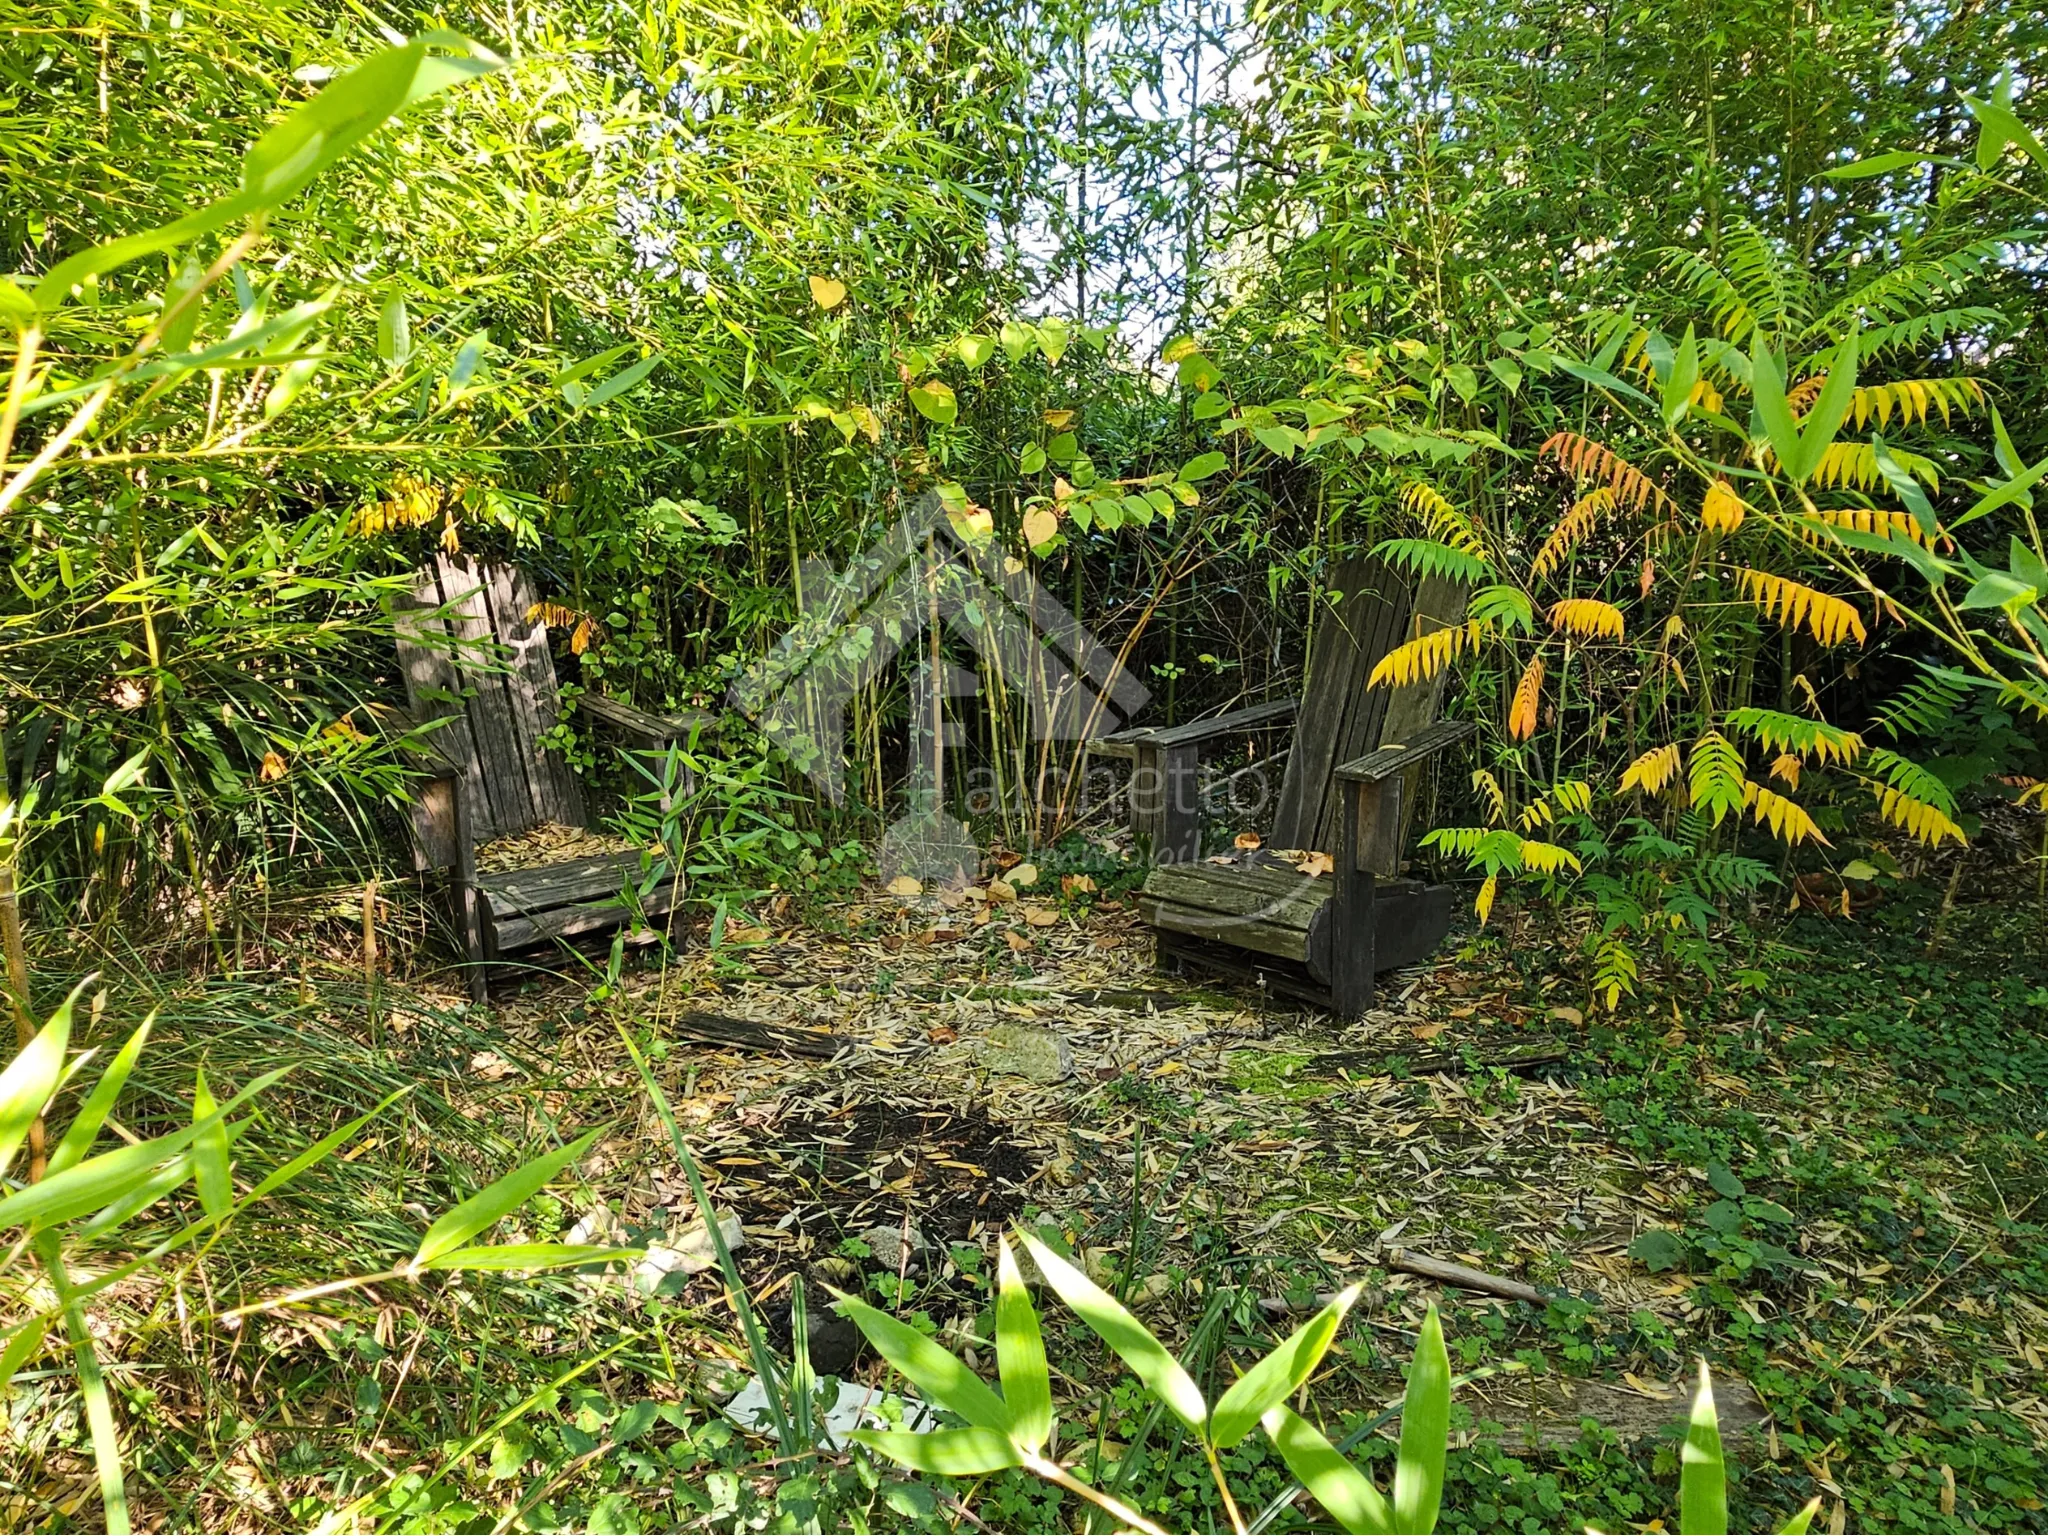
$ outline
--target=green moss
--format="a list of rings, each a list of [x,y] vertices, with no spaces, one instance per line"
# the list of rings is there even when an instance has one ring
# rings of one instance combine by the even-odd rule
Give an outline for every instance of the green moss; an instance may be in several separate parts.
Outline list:
[[[1288,1101],[1322,1099],[1344,1086],[1337,1081],[1311,1076],[1297,1076],[1301,1069],[1317,1059],[1307,1054],[1251,1050],[1230,1052],[1226,1071],[1230,1082],[1240,1090]]]

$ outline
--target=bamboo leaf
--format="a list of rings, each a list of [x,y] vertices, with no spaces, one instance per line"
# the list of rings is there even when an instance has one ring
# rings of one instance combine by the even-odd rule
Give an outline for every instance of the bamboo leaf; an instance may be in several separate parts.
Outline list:
[[[1682,1452],[1680,1479],[1680,1530],[1687,1536],[1725,1536],[1729,1529],[1726,1496],[1726,1471],[1709,1371],[1702,1360],[1698,1387]]]
[[[1801,429],[1796,466],[1786,466],[1797,484],[1811,477],[1841,427],[1854,397],[1860,345],[1859,333],[1853,330],[1835,349],[1821,392]]]
[[[1264,1429],[1294,1476],[1346,1531],[1356,1536],[1383,1536],[1396,1530],[1392,1508],[1363,1472],[1339,1454],[1319,1432],[1284,1405],[1275,1405],[1263,1418]]]
[[[943,1429],[929,1432],[854,1430],[849,1438],[915,1471],[944,1476],[978,1476],[1021,1465],[1021,1455],[1007,1436],[990,1429],[972,1427]]]
[[[99,244],[57,263],[35,286],[33,301],[47,311],[63,303],[75,288],[143,256],[172,248],[225,225],[258,215],[287,201],[404,107],[453,84],[500,67],[496,56],[450,32],[434,31],[378,52],[336,80],[261,136],[243,158],[243,182],[239,191],[159,228]],[[463,50],[462,56],[428,54],[429,46]]]
[[[37,1353],[50,1323],[48,1315],[38,1315],[19,1325],[8,1338],[4,1348],[0,1348],[0,1394],[4,1392],[13,1375]]]
[[[420,1267],[433,1270],[464,1271],[496,1271],[553,1269],[642,1256],[644,1249],[549,1243],[531,1243],[468,1247],[441,1254]]]
[[[132,1072],[156,1018],[153,1012],[132,1034],[101,1075],[49,1158],[45,1177],[61,1173],[77,1164],[90,1149]],[[0,1155],[0,1169],[4,1169],[6,1159]]]
[[[1005,1403],[960,1360],[920,1332],[854,1298],[840,1298],[837,1310],[852,1320],[877,1351],[931,1401],[958,1415],[971,1425],[1007,1438],[1012,1434],[1013,1418]]]
[[[635,388],[649,377],[662,360],[658,353],[620,371],[592,389],[582,408],[592,409]]]
[[[87,983],[81,982],[55,1011],[43,1027],[0,1073],[0,1174],[4,1172],[62,1079],[75,1002]]]
[[[122,1197],[167,1161],[183,1152],[198,1134],[286,1075],[286,1068],[261,1075],[229,1100],[208,1120],[152,1140],[116,1148],[0,1200],[0,1227],[53,1224],[93,1211]]]
[[[233,1201],[227,1131],[201,1069],[196,1076],[193,1104],[194,1126],[203,1126],[195,1136],[192,1155],[195,1188],[202,1207],[210,1217],[222,1217],[232,1209]]]
[[[1034,1452],[1044,1445],[1051,1433],[1052,1409],[1048,1366],[1039,1319],[1007,1238],[999,1242],[995,1335],[998,1369],[1004,1400],[1012,1421],[1011,1434],[1018,1444]]]
[[[578,1159],[600,1132],[595,1129],[568,1146],[527,1163],[441,1216],[429,1229],[411,1263],[414,1269],[429,1267],[434,1260],[463,1246],[470,1238],[492,1226],[519,1207],[565,1167]]]
[[[265,1176],[244,1199],[243,1204],[252,1204],[294,1179],[301,1173],[329,1155],[338,1147],[353,1137],[363,1126],[411,1090],[404,1087],[388,1096],[372,1109],[322,1138]]]
[[[1205,1430],[1208,1409],[1199,1389],[1183,1367],[1137,1319],[1064,1258],[1034,1236],[1024,1232],[1022,1239],[1047,1281],[1083,1322],[1112,1348],[1155,1395],[1183,1424],[1200,1436]]]
[[[1316,1369],[1333,1340],[1344,1317],[1363,1290],[1362,1284],[1353,1284],[1234,1382],[1214,1407],[1210,1419],[1210,1439],[1219,1450],[1233,1447],[1257,1425],[1271,1408],[1293,1395]]]
[[[1433,1532],[1440,1506],[1445,1470],[1451,1398],[1451,1374],[1440,1318],[1433,1303],[1426,1316],[1408,1372],[1393,1496],[1394,1520],[1398,1531],[1418,1533]]]
[[[1668,429],[1677,427],[1684,419],[1690,407],[1693,392],[1700,379],[1700,359],[1698,342],[1694,327],[1689,324],[1663,386],[1662,395],[1663,418]]]
[[[1784,376],[1777,356],[1760,328],[1752,343],[1752,395],[1756,415],[1779,463],[1787,474],[1792,474],[1799,461],[1800,435],[1786,398]]]

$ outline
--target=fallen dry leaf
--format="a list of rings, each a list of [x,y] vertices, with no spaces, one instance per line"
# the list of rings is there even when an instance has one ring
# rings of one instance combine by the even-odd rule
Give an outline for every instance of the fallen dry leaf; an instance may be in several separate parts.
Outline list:
[[[1410,1033],[1416,1039],[1422,1041],[1434,1040],[1447,1026],[1442,1022],[1431,1022],[1411,1026]]]
[[[950,1026],[940,1025],[927,1030],[927,1040],[934,1045],[942,1045],[952,1043],[958,1038],[957,1030]]]
[[[924,888],[920,880],[908,875],[901,875],[889,881],[885,889],[889,895],[904,898],[914,897],[922,894]]]
[[[1026,888],[1035,884],[1040,876],[1037,866],[1032,863],[1022,863],[1010,870],[1007,877],[1009,884],[1018,889]]]
[[[1334,871],[1334,860],[1329,854],[1311,851],[1305,854],[1294,866],[1298,872],[1313,878],[1319,878]]]
[[[1551,1008],[1550,1017],[1576,1026],[1584,1024],[1584,1017],[1582,1011],[1573,1007],[1561,1005]]]
[[[1059,914],[1053,909],[1041,906],[1025,905],[1022,909],[1022,915],[1029,926],[1043,928],[1055,925],[1059,920]]]
[[[1082,893],[1091,893],[1099,889],[1091,877],[1085,874],[1074,874],[1061,877],[1061,892],[1070,896]]]
[[[995,879],[990,881],[987,887],[987,893],[990,901],[1007,901],[1016,899],[1017,891],[1013,882],[1000,879]]]
[[[1234,846],[1241,850],[1249,851],[1259,849],[1262,845],[1262,836],[1254,830],[1238,833],[1234,839]]]
[[[1016,929],[1005,930],[1005,938],[1010,950],[1021,953],[1035,949],[1035,941]]]

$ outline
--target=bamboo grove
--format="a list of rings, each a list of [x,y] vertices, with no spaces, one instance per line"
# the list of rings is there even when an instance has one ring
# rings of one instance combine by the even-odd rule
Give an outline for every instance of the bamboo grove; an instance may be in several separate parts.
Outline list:
[[[1433,856],[1471,874],[1482,919],[1506,886],[1582,911],[1591,991],[1615,1007],[1652,963],[1712,969],[1716,926],[1814,868],[1890,873],[1978,834],[1986,807],[2038,804],[2048,687],[2048,562],[2033,504],[2048,452],[2037,314],[2048,155],[2012,62],[2040,56],[2039,17],[1929,21],[1843,0],[1795,22],[1737,0],[1593,14],[1132,1],[1112,7],[842,0],[809,13],[662,4],[454,10],[415,42],[422,74],[374,113],[320,107],[387,32],[296,3],[164,10],[60,0],[0,32],[9,110],[1,503],[8,858],[39,928],[222,952],[227,936],[390,868],[418,743],[397,711],[387,601],[433,549],[513,557],[533,573],[565,680],[656,708],[709,703],[798,616],[805,560],[844,561],[928,488],[1071,604],[1177,720],[1295,681],[1337,560],[1362,550],[1463,589],[1466,616],[1389,655],[1384,678],[1450,677],[1452,712],[1483,722],[1479,747],[1439,786]],[[880,678],[852,703],[854,794],[833,835],[871,834],[899,794],[908,704],[901,678]],[[1078,759],[1048,763],[1007,700],[970,714],[970,750],[1006,785],[1074,783]],[[990,800],[981,830],[1019,844],[1064,836],[1081,811],[1067,792]],[[606,764],[573,718],[559,745],[593,776]],[[315,151],[277,134],[294,108],[323,119]]]

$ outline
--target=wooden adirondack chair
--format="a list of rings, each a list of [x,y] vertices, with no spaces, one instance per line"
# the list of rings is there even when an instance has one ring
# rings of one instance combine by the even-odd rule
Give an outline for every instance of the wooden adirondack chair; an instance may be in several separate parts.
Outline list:
[[[527,618],[535,603],[529,581],[516,569],[442,556],[421,572],[410,596],[394,605],[397,648],[415,721],[448,720],[430,737],[439,755],[437,771],[417,788],[411,813],[415,860],[421,872],[448,872],[455,916],[467,950],[472,995],[486,1001],[486,966],[518,951],[618,928],[629,913],[613,899],[640,871],[640,854],[630,850],[543,862],[525,869],[479,872],[477,846],[552,823],[578,828],[590,824],[581,786],[566,762],[540,740],[559,720],[560,702],[544,624]],[[657,749],[683,741],[714,723],[710,715],[656,716],[617,701],[586,694],[580,708],[638,748]],[[665,917],[673,905],[674,887],[666,881],[642,903],[648,918]]]
[[[1124,731],[1097,743],[1094,750],[1132,761],[1131,826],[1155,862],[1140,897],[1140,912],[1155,928],[1162,965],[1188,964],[1249,979],[1352,1019],[1372,1003],[1374,973],[1414,963],[1432,952],[1449,931],[1454,902],[1453,889],[1400,877],[1400,860],[1420,768],[1433,756],[1472,732],[1472,725],[1436,722],[1444,674],[1402,687],[1368,687],[1371,670],[1394,646],[1462,619],[1464,593],[1449,582],[1427,580],[1416,590],[1383,561],[1364,556],[1337,567],[1328,585],[1342,597],[1321,618],[1313,641],[1304,698],[1269,702],[1182,726]],[[1271,834],[1260,851],[1223,850],[1227,862],[1203,857],[1200,787],[1203,748],[1290,720],[1295,726]],[[1279,854],[1288,849],[1329,853],[1335,869],[1312,879]]]

